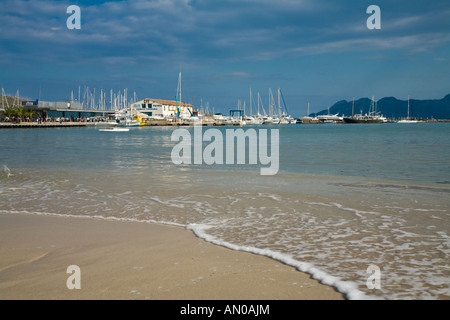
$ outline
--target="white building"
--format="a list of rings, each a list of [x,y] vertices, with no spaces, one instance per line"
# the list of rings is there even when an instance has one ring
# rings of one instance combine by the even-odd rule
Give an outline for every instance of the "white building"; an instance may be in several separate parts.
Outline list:
[[[135,110],[139,114],[145,114],[152,118],[171,118],[175,117],[184,118],[190,118],[193,114],[193,106],[189,104],[181,103],[177,103],[176,101],[153,99],[147,99],[149,98],[131,104],[131,108]]]

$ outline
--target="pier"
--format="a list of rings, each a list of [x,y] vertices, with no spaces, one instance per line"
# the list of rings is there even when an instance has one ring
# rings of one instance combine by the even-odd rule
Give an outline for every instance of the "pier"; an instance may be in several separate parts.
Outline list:
[[[6,122],[0,122],[0,128],[44,128],[65,127],[85,127],[89,124],[86,122],[48,122],[41,123],[35,122],[22,122],[18,123]]]
[[[227,124],[223,121],[219,120],[206,120],[204,119],[195,121],[183,119],[166,120],[164,119],[152,119],[144,121],[141,125],[142,126],[189,126],[193,125],[212,126],[222,126]]]
[[[89,127],[103,127],[104,125],[101,121],[97,122],[88,122],[84,121],[78,122],[61,122],[63,123],[52,121],[54,122],[22,122],[18,123],[12,122],[0,122],[0,129],[5,128],[48,128]],[[196,124],[200,124],[204,126],[220,126],[227,125],[222,121],[206,121],[204,120],[200,122],[194,123],[193,121],[183,120],[175,120],[173,121],[161,119],[153,119],[151,120],[143,121],[140,126],[190,126]]]

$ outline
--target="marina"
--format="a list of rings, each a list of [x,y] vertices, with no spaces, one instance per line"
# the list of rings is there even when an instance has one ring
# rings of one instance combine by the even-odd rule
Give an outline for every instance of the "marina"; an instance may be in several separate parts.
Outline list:
[[[343,121],[332,119],[324,120],[325,117],[321,118],[304,117],[292,120],[289,122],[275,122],[271,119],[262,118],[260,121],[253,118],[247,117],[243,120],[230,117],[226,117],[221,114],[212,116],[209,116],[194,120],[188,119],[147,119],[137,122],[136,121],[127,123],[126,122],[118,123],[114,120],[106,121],[52,122],[20,122],[16,123],[8,122],[0,122],[0,128],[62,128],[85,127],[102,127],[123,126],[127,127],[178,126],[190,126],[194,125],[211,126],[235,126],[258,125],[272,125],[295,124],[321,124],[332,123],[336,124],[351,123],[395,123],[398,121],[388,120],[373,119],[369,117],[363,117],[347,118]],[[421,120],[399,120],[398,123],[435,123],[450,122],[450,119],[425,119]]]
[[[0,109],[0,128],[38,128],[61,127],[88,127],[93,126],[106,127],[183,126],[199,125],[206,126],[280,125],[293,124],[364,124],[401,123],[442,122],[449,120],[429,118],[425,119],[410,118],[410,100],[408,95],[407,106],[407,117],[398,119],[386,117],[380,114],[377,107],[378,103],[373,96],[367,112],[355,114],[355,99],[353,99],[350,117],[338,112],[331,114],[328,107],[328,113],[311,114],[308,102],[307,114],[302,117],[295,118],[291,115],[280,87],[275,96],[269,87],[267,112],[259,92],[257,94],[256,103],[250,87],[248,101],[250,102],[248,107],[239,99],[236,108],[229,109],[229,114],[212,113],[207,103],[206,110],[202,104],[197,107],[192,104],[182,102],[181,87],[181,72],[180,72],[175,100],[148,98],[138,100],[135,92],[129,99],[127,88],[114,94],[112,90],[109,105],[105,93],[101,90],[99,103],[95,102],[95,88],[92,93],[86,86],[82,96],[80,86],[78,100],[74,99],[73,90],[68,101],[54,102],[20,100],[18,90],[16,97],[6,97],[3,88]]]

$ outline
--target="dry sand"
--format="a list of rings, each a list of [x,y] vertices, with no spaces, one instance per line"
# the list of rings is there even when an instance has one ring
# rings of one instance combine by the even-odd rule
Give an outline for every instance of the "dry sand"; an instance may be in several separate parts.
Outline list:
[[[0,299],[96,299],[205,300],[307,300],[344,299],[341,294],[291,267],[266,257],[232,250],[208,243],[194,236],[192,232],[178,227],[138,222],[113,221],[85,218],[17,214],[0,214]],[[66,282],[71,275],[66,272],[69,265],[79,265],[81,289],[68,290]]]

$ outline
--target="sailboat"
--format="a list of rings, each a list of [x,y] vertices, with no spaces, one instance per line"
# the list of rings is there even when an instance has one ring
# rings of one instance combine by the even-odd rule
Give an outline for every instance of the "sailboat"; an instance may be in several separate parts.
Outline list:
[[[408,95],[408,101],[407,118],[405,119],[399,120],[398,123],[416,123],[419,121],[411,119],[410,118],[410,114],[409,116],[410,110],[410,100]]]
[[[245,112],[245,100],[244,103],[244,120],[246,124],[253,125],[258,125],[262,124],[262,121],[259,116],[259,100],[258,103],[258,115],[254,116],[252,112],[252,104],[253,100],[251,88],[250,89],[249,99],[250,105],[250,115],[246,115]]]
[[[340,117],[337,112],[335,115],[330,114],[330,110],[328,107],[328,114],[326,115],[318,115],[317,118],[321,123],[335,123],[343,121],[343,117]]]
[[[281,88],[278,88],[278,108],[279,120],[279,124],[290,124],[292,121],[293,123],[293,118],[289,115],[287,107],[283,96],[281,90]],[[285,111],[282,112],[281,101],[282,99]]]
[[[269,87],[269,109],[268,116],[264,116],[263,119],[263,124],[278,124],[279,120],[278,118],[274,117],[274,104],[275,106],[273,95],[271,90]]]
[[[176,114],[176,118],[181,120],[184,124],[190,124],[188,125],[195,124],[202,124],[202,122],[199,117],[193,114],[189,107],[184,108],[182,113],[181,108],[181,106],[183,106],[182,98],[181,93],[182,93],[182,89],[181,72],[179,72],[177,91],[177,93],[175,97],[177,112]],[[185,109],[189,112],[187,114],[184,109]]]
[[[264,122],[267,117],[266,111],[265,111],[263,103],[261,99],[260,93],[258,91],[258,97],[257,110],[257,114],[254,118],[260,123],[258,124],[264,124]],[[260,112],[260,105],[261,107],[262,111],[262,115]]]
[[[303,122],[300,122],[304,124],[318,123],[319,121],[315,116],[314,118],[309,116],[310,112],[310,104],[308,103],[307,115],[299,119]]]
[[[352,112],[352,116],[350,117],[344,117],[343,119],[345,123],[382,123],[386,122],[386,118],[382,116],[379,115],[376,111],[376,103],[374,98],[373,96],[371,106],[369,110],[369,112],[370,113],[353,115],[354,105],[354,100],[353,98]]]

